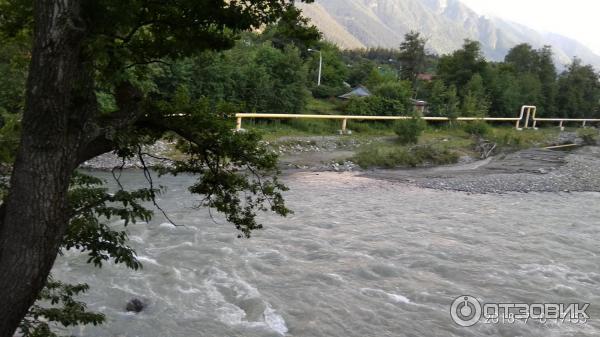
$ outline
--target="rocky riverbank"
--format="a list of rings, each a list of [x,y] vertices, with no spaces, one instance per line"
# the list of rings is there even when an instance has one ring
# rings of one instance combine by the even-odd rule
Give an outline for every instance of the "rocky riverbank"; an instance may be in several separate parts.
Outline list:
[[[311,136],[307,137],[281,137],[274,141],[265,141],[264,144],[279,155],[279,163],[282,170],[333,171],[356,171],[361,169],[351,159],[360,147],[376,143],[395,143],[395,136],[362,137],[354,136]],[[164,141],[159,141],[153,145],[144,147],[142,152],[149,155],[143,155],[144,163],[149,167],[160,165],[169,165],[169,159],[177,155],[175,144]],[[142,161],[138,158],[134,158],[124,161],[113,153],[106,153],[82,164],[81,168],[104,170],[109,170],[115,167],[132,168],[142,168]],[[574,132],[561,132],[551,144],[557,145],[571,143],[582,144],[583,140]],[[459,162],[466,163],[477,160],[463,155]]]
[[[358,148],[365,145],[385,139],[385,137],[359,138],[353,137],[325,136],[313,136],[311,137],[283,137],[274,142],[267,143],[268,146],[279,155],[279,164],[281,169],[286,170],[329,171],[334,171],[338,172],[347,171],[355,171],[360,169],[357,164],[351,161],[350,159]]]
[[[570,192],[583,191],[600,192],[600,146],[583,146],[585,142],[576,132],[561,132],[555,140],[545,145],[577,144],[579,146],[566,151],[535,148],[509,153],[500,153],[485,160],[480,160],[470,157],[463,157],[458,164],[452,165],[422,168],[378,169],[364,170],[348,159],[352,157],[358,148],[373,142],[387,141],[394,137],[381,137],[369,139],[330,137],[314,137],[281,139],[271,145],[280,156],[281,167],[286,170],[321,171],[356,171],[359,175],[389,180],[400,181],[425,188],[459,191],[471,193],[543,192]]]
[[[109,152],[87,161],[80,165],[81,168],[95,170],[111,170],[114,168],[132,169],[141,168],[144,166],[141,159],[137,157],[124,160],[116,155],[115,153]],[[168,165],[170,164],[170,159],[174,151],[175,144],[164,141],[157,141],[154,145],[142,147],[142,156],[144,163],[147,167],[152,167]]]
[[[387,180],[400,181],[426,188],[477,193],[600,191],[600,147],[594,146],[582,147],[572,151],[562,151],[539,149],[530,149],[507,154],[500,154],[485,160],[476,160],[472,158],[461,158],[460,164],[425,168],[374,169],[364,170],[350,160],[359,147],[375,142],[388,141],[390,137],[375,137],[369,138],[327,136],[285,137],[273,142],[265,142],[269,147],[280,156],[280,168],[285,171],[354,171],[362,175]],[[131,168],[142,168],[142,163],[139,158],[123,161],[114,154],[110,153],[98,157],[83,164],[82,168],[106,170],[116,167]],[[145,149],[144,163],[148,166],[169,165],[167,158],[174,153],[174,144],[161,141]],[[554,143],[559,144],[583,142],[573,133],[561,133]]]
[[[283,137],[275,141],[265,143],[271,150],[278,154],[280,158],[279,163],[282,170],[338,171],[352,171],[358,169],[357,165],[347,159],[354,155],[355,150],[361,146],[384,139],[384,137],[363,138],[330,136],[314,136],[312,137]],[[82,164],[81,168],[97,170],[110,170],[116,167],[122,167],[126,169],[143,168],[142,161],[138,158],[132,158],[124,161],[113,153],[106,153]],[[143,155],[144,162],[148,168],[160,165],[170,165],[170,159],[176,151],[173,143],[159,141],[153,145],[142,148],[142,152],[152,155]]]
[[[588,146],[569,152],[539,149],[530,149],[469,164],[448,166],[424,169],[402,170],[375,170],[363,173],[367,176],[389,180],[406,182],[420,187],[444,190],[462,191],[472,193],[542,192],[600,192],[600,147],[594,146]]]

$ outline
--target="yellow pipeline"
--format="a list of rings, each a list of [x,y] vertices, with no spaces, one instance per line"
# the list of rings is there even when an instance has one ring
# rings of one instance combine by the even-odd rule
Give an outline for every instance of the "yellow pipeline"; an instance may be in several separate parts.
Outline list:
[[[328,115],[306,114],[277,114],[255,113],[236,113],[236,130],[241,130],[243,118],[259,118],[282,119],[329,119],[342,121],[342,131],[345,132],[348,120],[403,120],[413,118],[409,116],[366,116],[344,115]],[[502,122],[511,121],[516,122],[516,129],[521,130],[520,123],[525,115],[525,128],[529,128],[529,120],[532,119],[534,129],[538,121],[551,122],[559,122],[562,130],[564,122],[582,122],[584,127],[587,122],[600,122],[600,119],[579,119],[557,118],[537,118],[536,113],[537,109],[536,106],[532,106],[524,105],[521,109],[519,117],[459,117],[455,119],[458,121],[475,121],[479,120],[493,122],[497,121]],[[449,117],[419,117],[427,121],[450,121]]]

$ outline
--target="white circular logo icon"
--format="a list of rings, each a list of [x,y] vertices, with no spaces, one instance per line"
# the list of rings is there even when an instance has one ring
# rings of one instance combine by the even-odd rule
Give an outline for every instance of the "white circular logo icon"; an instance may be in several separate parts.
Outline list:
[[[482,312],[482,307],[478,300],[471,296],[467,295],[463,295],[453,300],[450,311],[451,316],[454,322],[459,325],[465,327],[469,327],[474,325],[480,320]]]

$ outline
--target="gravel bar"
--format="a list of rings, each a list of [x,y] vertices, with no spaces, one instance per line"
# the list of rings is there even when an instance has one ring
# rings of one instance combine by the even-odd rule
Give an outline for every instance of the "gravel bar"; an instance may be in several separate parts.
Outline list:
[[[470,164],[449,166],[426,169],[402,170],[377,170],[364,173],[364,175],[377,178],[408,182],[420,187],[445,190],[461,191],[471,193],[546,192],[600,192],[600,147],[582,147],[572,152],[557,151],[540,149],[531,149],[518,152],[502,157]]]

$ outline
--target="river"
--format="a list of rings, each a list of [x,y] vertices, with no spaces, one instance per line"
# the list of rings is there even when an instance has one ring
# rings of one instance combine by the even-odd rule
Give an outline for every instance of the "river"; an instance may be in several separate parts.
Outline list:
[[[286,200],[295,213],[287,218],[270,215],[261,216],[265,229],[254,233],[252,239],[238,239],[234,228],[213,212],[213,221],[206,209],[195,209],[196,199],[185,190],[194,179],[189,176],[165,177],[156,180],[169,188],[158,202],[180,227],[171,226],[159,214],[150,224],[128,225],[131,242],[144,266],[143,270],[131,271],[122,266],[109,264],[100,269],[87,264],[84,256],[70,251],[56,261],[53,273],[60,280],[89,283],[91,290],[83,298],[90,308],[105,313],[108,321],[102,326],[77,328],[71,333],[81,336],[191,337],[196,336],[415,336],[600,336],[600,206],[600,193],[536,193],[478,194],[423,189],[404,184],[362,177],[354,173],[287,173],[283,180],[291,189],[286,195]],[[588,313],[592,317],[586,324],[521,322],[490,324],[479,323],[467,328],[456,325],[450,318],[450,303],[459,295],[471,295],[484,302],[529,303],[591,303]],[[135,297],[148,301],[149,306],[139,314],[125,312],[126,302]],[[138,187],[146,183],[139,171],[126,171],[122,179],[127,186]],[[94,173],[111,181],[108,173]]]

